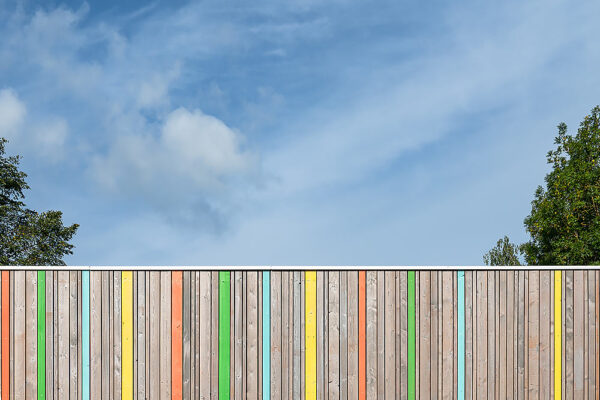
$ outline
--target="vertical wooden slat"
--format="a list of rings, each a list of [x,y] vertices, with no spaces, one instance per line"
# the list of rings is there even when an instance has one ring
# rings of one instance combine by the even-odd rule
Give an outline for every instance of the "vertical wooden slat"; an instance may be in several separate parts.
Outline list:
[[[46,308],[45,304],[46,296],[46,286],[45,271],[37,271],[37,329],[37,358],[36,363],[37,371],[37,381],[36,396],[38,400],[46,400],[46,387],[45,383],[46,375],[46,358],[45,354],[46,348],[46,314],[45,316]]]
[[[385,399],[385,271],[377,271],[377,399]]]
[[[282,367],[281,385],[282,399],[289,399],[289,393],[290,383],[289,376],[289,372],[291,368],[289,349],[289,338],[290,334],[289,329],[289,304],[292,299],[289,289],[289,271],[282,271],[281,292],[281,361]],[[320,357],[318,361],[318,395],[321,400],[323,397],[323,370],[322,365],[323,355],[322,351],[318,351],[316,356]],[[318,314],[317,329],[317,343],[320,347],[323,342],[323,328],[322,323],[323,307],[317,307]],[[322,293],[319,294],[319,289],[322,290],[323,280],[322,281],[323,272],[319,270],[317,278],[317,290],[318,294],[317,303],[322,305]]]
[[[90,330],[89,332],[90,324],[90,271],[83,271],[82,274],[82,368],[83,366],[82,375],[82,400],[89,400],[90,396]]]
[[[416,329],[415,300],[416,293],[415,288],[416,284],[415,279],[415,271],[408,271],[407,276],[407,312],[408,318],[407,325],[408,347],[408,356],[407,361],[408,365],[407,380],[407,388],[408,400],[416,400],[416,367],[415,363],[416,357],[415,350],[416,344],[415,327]]]
[[[583,329],[582,333],[583,341],[583,355],[582,353],[584,370],[583,375],[583,398],[587,399],[589,395],[589,366],[587,354],[588,350],[588,334],[589,324],[588,317],[589,301],[588,286],[587,271],[582,271],[583,279],[583,313],[582,317],[583,321]]]
[[[473,391],[474,387],[473,382],[473,331],[474,327],[472,322],[473,320],[473,297],[472,293],[473,287],[473,271],[466,271],[465,274],[465,351],[465,400],[474,400]]]
[[[148,361],[150,365],[149,384],[149,400],[160,400],[161,377],[160,376],[160,333],[160,316],[161,306],[160,302],[161,296],[161,272],[155,271],[150,271],[150,283],[149,294],[150,300],[149,309],[150,329],[149,333],[150,349],[150,357]]]
[[[358,400],[366,400],[366,317],[366,271],[359,271],[358,274]],[[398,347],[398,337],[396,337],[396,351]],[[399,319],[396,310],[396,314],[397,322]],[[395,305],[398,306],[399,302],[398,300]],[[399,333],[397,328],[396,333]]]
[[[430,286],[429,290],[430,294],[430,310],[431,315],[430,322],[429,338],[430,342],[430,373],[430,399],[438,399],[438,381],[441,370],[439,366],[440,361],[438,355],[438,334],[440,330],[439,327],[439,314],[441,300],[438,292],[439,286],[438,271],[430,271]]]
[[[210,391],[212,400],[217,400],[219,391],[219,336],[219,286],[220,284],[219,279],[219,271],[211,271],[211,278],[211,339],[211,389]]]
[[[1,307],[2,317],[2,332],[1,369],[2,367],[1,377],[1,397],[4,399],[8,399],[10,390],[10,340],[11,337],[10,332],[10,281],[10,271],[2,270],[2,285],[1,289],[2,301]]]
[[[37,396],[37,309],[37,280],[35,271],[27,271],[25,282],[25,310],[24,308],[25,325],[25,398],[34,400]]]
[[[507,301],[507,292],[506,288],[507,284],[507,271],[499,271],[499,278],[498,286],[499,292],[499,310],[497,311],[499,315],[499,323],[497,335],[500,340],[500,345],[498,355],[500,363],[500,370],[498,371],[499,377],[498,391],[500,399],[507,399],[507,388],[506,384],[507,380],[507,373],[508,373],[506,361],[507,361],[507,343],[506,339],[507,329],[507,309],[506,305]]]
[[[219,274],[219,394],[218,399],[230,399],[230,315],[231,311],[230,304],[230,271],[220,271]]]
[[[113,284],[113,291],[112,295],[113,299],[112,305],[113,323],[112,329],[113,333],[113,380],[114,384],[113,391],[113,398],[118,399],[122,397],[122,318],[122,271],[114,271],[112,276]],[[159,388],[160,375],[158,374],[159,364],[158,358],[161,353],[157,345],[156,352],[156,385],[157,391],[153,393],[154,398],[158,398],[159,394],[158,386]],[[159,273],[156,271],[157,281],[155,295],[157,305],[160,300],[160,284]],[[157,332],[156,336],[158,341],[158,333],[159,323],[157,318],[156,326]]]
[[[348,318],[347,322],[348,344],[348,399],[359,399],[358,389],[359,381],[359,302],[358,271],[348,271],[347,280],[348,299],[347,304],[347,308]],[[393,284],[392,293],[395,291],[395,280],[391,279]],[[395,349],[395,331],[392,339]],[[393,313],[395,311],[395,304],[392,304]],[[390,274],[395,275],[393,271]]]
[[[599,350],[595,332],[596,330],[596,292],[598,289],[596,286],[596,276],[595,278],[596,271],[589,270],[585,272],[588,277],[588,294],[589,298],[588,303],[588,315],[587,315],[589,327],[588,332],[588,346],[586,354],[588,361],[589,387],[589,393],[588,398],[593,398],[596,394],[596,355]]]
[[[137,338],[137,371],[137,388],[136,392],[139,400],[146,400],[146,355],[145,351],[147,338],[146,335],[146,290],[146,279],[145,275],[149,272],[141,271],[137,271],[137,278],[137,332],[136,334]]]
[[[234,383],[235,381],[234,399],[241,400],[243,397],[243,376],[242,372],[243,364],[242,360],[243,342],[243,314],[242,281],[243,271],[234,271],[234,309],[233,313],[234,321],[234,361]]]
[[[539,332],[539,271],[532,271],[528,271],[529,279],[529,322],[528,351],[527,356],[529,363],[528,376],[529,374],[529,383],[528,390],[530,399],[539,399],[539,345],[540,341]]]
[[[183,307],[183,271],[173,271],[171,274],[171,348],[171,395],[173,400],[181,400],[183,387],[182,361],[183,355],[183,334],[182,329]]]
[[[395,271],[394,275],[395,277],[395,330],[395,366],[396,398],[402,397],[401,376],[401,323],[402,316],[401,311],[401,300],[400,275],[400,271]]]
[[[421,272],[416,272],[415,275],[415,334],[416,338],[420,338],[420,312],[419,314],[420,306],[420,298],[419,296]],[[416,339],[415,340],[415,395],[417,399],[420,399],[420,376],[418,372],[421,359],[420,354],[420,340]]]
[[[257,373],[259,366],[257,362],[258,356],[258,296],[258,273],[253,271],[248,271],[247,275],[248,279],[247,288],[247,319],[248,323],[247,338],[247,357],[248,361],[247,378],[247,390],[246,395],[248,400],[258,400],[258,390],[257,392],[258,377]]]
[[[10,400],[15,400],[15,371],[15,350],[15,335],[16,331],[15,326],[15,306],[16,308],[15,299],[15,275],[16,271],[11,271],[10,274],[11,278],[10,281],[10,291],[11,295],[10,304],[10,336],[11,340],[10,347],[10,366],[9,370],[11,371],[10,376],[10,388],[12,388],[10,391]]]
[[[271,322],[270,326],[271,334],[271,369],[271,398],[276,399],[281,399],[281,376],[282,378],[281,361],[282,357],[281,352],[281,283],[282,276],[280,271],[273,271],[271,274],[271,301],[270,305],[271,309]],[[315,368],[316,366],[316,358],[315,360]],[[316,287],[315,292],[316,295]]]
[[[550,305],[551,275],[550,271],[539,271],[539,379],[539,399],[545,399],[550,398],[551,379],[550,378]]]
[[[442,384],[443,390],[443,399],[451,399],[454,397],[453,388],[453,356],[452,352],[453,346],[453,320],[454,316],[453,301],[453,292],[452,288],[453,282],[453,273],[450,271],[443,271],[442,276],[443,295],[442,302],[442,330],[443,334],[442,347],[443,356],[442,360],[443,378]]]
[[[163,400],[171,399],[171,362],[172,356],[171,351],[172,347],[171,328],[171,272],[165,271],[161,271],[160,306],[160,399]]]
[[[121,321],[119,320],[115,321],[114,316],[114,310],[115,306],[114,297],[114,271],[109,271],[109,301],[108,305],[109,319],[109,347],[107,356],[109,361],[109,394],[113,395],[115,388],[115,384],[121,384],[114,379],[115,374],[114,365],[114,342],[115,338],[114,333],[114,328],[115,324],[120,325]]]
[[[324,356],[323,347],[324,339],[323,335],[324,329],[324,309],[323,305],[324,289],[323,285],[324,281],[324,271],[316,271],[316,301],[317,307],[316,312],[317,319],[316,324],[317,328],[316,335],[317,350],[316,354],[317,360],[317,399],[324,399],[324,384],[325,380],[324,375]],[[282,338],[285,338],[286,333],[286,329],[285,325],[287,321],[286,314],[286,296],[283,292],[282,299]],[[282,359],[285,360],[286,356],[286,341],[282,339]],[[286,391],[285,382],[286,374],[284,373],[282,377],[282,392],[285,398]],[[286,272],[283,272],[283,277],[282,281],[285,282]],[[282,369],[286,368],[286,363],[282,361]]]
[[[399,381],[401,390],[400,395],[400,400],[406,400],[408,396],[408,392],[407,388],[408,384],[408,311],[407,313],[408,301],[407,292],[408,288],[407,271],[399,271],[399,291],[400,313],[400,379]]]
[[[54,398],[54,344],[55,338],[54,325],[54,321],[57,317],[54,313],[54,271],[46,271],[46,316],[45,314],[46,324],[46,398],[50,400]],[[88,303],[87,311],[88,327],[87,332],[88,340],[88,364],[87,368],[88,378],[88,394],[89,392],[89,271],[87,271],[88,277],[87,305]],[[89,396],[85,400],[89,400]],[[84,330],[84,336],[86,331]]]
[[[101,328],[102,322],[102,271],[91,271],[90,274],[90,397],[92,400],[101,398],[102,376],[101,364],[102,352],[102,332]],[[62,327],[64,319],[60,317],[63,312],[61,307],[62,301],[62,297],[61,293],[65,290],[64,281],[66,277],[62,274],[69,274],[66,272],[58,271],[58,278],[59,294],[58,292],[59,315],[60,320],[58,328],[59,356],[59,376],[62,376],[62,370],[63,348]],[[58,388],[58,399],[66,398],[67,394],[65,385],[59,377]]]
[[[574,398],[579,399],[583,398],[584,392],[584,272],[580,270],[574,271],[573,288],[573,382]]]
[[[488,309],[488,272],[481,271],[477,271],[476,275],[477,289],[477,328],[476,340],[477,352],[477,399],[488,399],[488,378],[487,374],[488,356],[488,325],[487,327],[488,317],[487,313]]]
[[[121,344],[122,354],[122,400],[132,400],[134,395],[134,378],[133,374],[134,366],[134,357],[133,353],[134,349],[133,338],[134,334],[133,317],[134,310],[133,275],[132,271],[122,271],[121,292],[121,336],[122,340]]]
[[[196,325],[198,321],[197,317],[199,312],[198,305],[199,307],[199,301],[198,282],[196,277],[199,271],[191,271],[189,275],[190,283],[190,306],[189,310],[190,328],[190,350],[189,348],[190,356],[190,389],[189,398],[194,399],[198,396],[198,386],[199,384],[196,379],[196,372],[200,372],[196,365],[200,362],[196,362],[199,352],[198,348],[199,344],[197,338]]]
[[[262,363],[263,361],[262,370],[262,386],[263,400],[271,399],[270,389],[271,391],[271,374],[270,370],[271,366],[271,359],[270,355],[271,351],[271,331],[270,322],[271,304],[270,295],[271,297],[270,271],[264,271],[262,279],[262,311],[263,309],[262,318]]]
[[[306,390],[306,386],[305,373],[306,369],[305,336],[305,292],[305,277],[304,273],[300,273],[300,316],[301,314],[300,323],[300,397],[305,400]]]
[[[216,332],[212,333],[212,327],[210,323],[211,315],[212,297],[214,293],[211,289],[211,272],[200,272],[200,296],[199,317],[201,322],[199,325],[199,343],[198,350],[200,362],[199,369],[199,399],[206,400],[210,399],[211,391],[211,383],[212,365],[206,361],[211,360],[211,334],[216,334]]]
[[[348,400],[348,317],[348,292],[347,288],[348,278],[347,280],[348,272],[346,271],[341,271],[340,274],[340,400]]]
[[[465,396],[464,385],[464,371],[465,349],[464,345],[465,343],[465,331],[464,333],[465,326],[464,303],[464,271],[458,271],[457,274],[457,331],[457,352],[455,355],[458,361],[456,378],[457,382],[457,398],[460,400],[464,400]]]
[[[146,365],[145,372],[145,379],[146,383],[145,388],[146,392],[146,399],[151,399],[151,393],[150,395],[151,385],[150,379],[151,371],[151,346],[150,337],[151,333],[150,316],[150,311],[151,287],[150,279],[151,273],[150,271],[146,271],[145,276],[145,336],[145,361]]]
[[[487,274],[487,331],[487,374],[488,398],[490,399],[495,398],[495,389],[496,367],[495,336],[495,322],[496,312],[495,289],[495,271],[488,271]]]
[[[78,312],[77,301],[77,271],[71,271],[69,274],[69,345],[70,349],[69,351],[70,367],[69,386],[70,398],[77,399],[77,378],[78,374],[77,365],[78,353],[77,355],[78,334],[77,329],[78,317],[77,310]]]
[[[553,287],[554,293],[554,334],[554,396],[555,400],[560,400],[562,396],[562,271],[558,270],[554,272],[554,283]]]
[[[339,291],[340,271],[331,271],[329,274],[329,326],[329,347],[328,351],[329,361],[329,399],[339,400],[339,363],[340,343],[339,310],[340,293]],[[294,326],[294,336],[296,336],[296,326]],[[296,381],[296,373],[294,378]],[[296,300],[296,293],[294,296]],[[296,393],[296,389],[293,391]]]
[[[306,271],[305,274],[305,322],[306,370],[305,374],[306,400],[317,400],[316,391],[316,350],[317,352],[316,338],[316,271]]]
[[[516,315],[514,304],[514,278],[515,272],[509,270],[506,274],[506,337],[505,341],[506,345],[506,399],[514,399],[514,381],[513,377],[516,366],[514,362],[513,352],[514,348],[514,315]]]
[[[419,353],[420,361],[419,366],[420,398],[427,399],[431,398],[431,363],[430,365],[431,356],[431,272],[427,271],[420,272],[419,299],[419,330],[420,334],[418,338],[419,342]],[[389,358],[390,354],[386,347],[386,357]],[[386,376],[388,366],[386,364]],[[389,336],[388,331],[385,336]],[[386,318],[386,327],[388,322]],[[387,397],[391,399],[394,397]]]
[[[367,271],[366,276],[367,281],[366,284],[366,316],[367,320],[366,325],[366,384],[366,398],[369,400],[377,400],[377,380],[378,376],[377,361],[377,271]],[[332,363],[329,368],[333,368]]]

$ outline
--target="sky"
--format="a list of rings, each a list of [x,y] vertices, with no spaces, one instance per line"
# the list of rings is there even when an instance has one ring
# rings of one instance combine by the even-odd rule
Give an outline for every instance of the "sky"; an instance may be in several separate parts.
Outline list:
[[[515,1],[491,2],[303,0],[273,1],[91,1],[41,2],[0,0],[0,136],[9,139],[7,154],[19,154],[31,188],[26,194],[26,204],[37,211],[62,210],[65,224],[78,223],[74,253],[64,260],[73,265],[482,265],[482,256],[503,234],[520,244],[528,239],[522,220],[530,213],[534,191],[549,170],[546,159],[561,121],[574,133],[583,117],[600,101],[600,41],[596,40],[600,1]]]

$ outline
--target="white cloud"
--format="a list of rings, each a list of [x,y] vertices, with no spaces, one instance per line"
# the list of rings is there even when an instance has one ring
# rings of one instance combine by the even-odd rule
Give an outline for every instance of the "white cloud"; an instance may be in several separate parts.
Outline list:
[[[0,137],[4,137],[10,139],[14,137],[18,134],[18,130],[23,124],[26,113],[26,108],[24,103],[20,101],[15,92],[10,89],[2,89],[0,92]]]
[[[243,148],[244,137],[217,118],[205,114],[198,110],[178,108],[167,115],[155,136],[148,134],[152,129],[148,124],[144,128],[144,134],[125,134],[117,136],[106,155],[95,158],[92,164],[91,173],[104,188],[139,198],[143,197],[145,202],[161,209],[170,218],[186,222],[193,222],[199,219],[213,218],[212,224],[220,225],[225,214],[222,210],[232,207],[233,197],[243,191],[243,187],[252,186],[257,176],[258,165],[256,156]]]
[[[32,137],[38,154],[51,161],[57,161],[63,158],[65,143],[68,136],[69,129],[67,121],[64,118],[54,117],[50,119],[32,129]]]

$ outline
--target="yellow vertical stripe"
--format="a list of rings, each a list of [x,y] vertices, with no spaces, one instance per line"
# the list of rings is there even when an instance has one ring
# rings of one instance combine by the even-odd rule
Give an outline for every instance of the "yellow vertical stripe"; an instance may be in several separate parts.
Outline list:
[[[557,400],[561,400],[562,388],[562,328],[562,271],[554,271],[554,364],[554,398]]]
[[[316,333],[317,329],[316,322],[316,271],[306,271],[305,274],[305,359],[305,389],[306,400],[316,400],[316,368],[317,364],[316,359]]]
[[[133,271],[122,271],[122,309],[121,313],[122,317],[122,381],[122,400],[133,400],[133,284]]]

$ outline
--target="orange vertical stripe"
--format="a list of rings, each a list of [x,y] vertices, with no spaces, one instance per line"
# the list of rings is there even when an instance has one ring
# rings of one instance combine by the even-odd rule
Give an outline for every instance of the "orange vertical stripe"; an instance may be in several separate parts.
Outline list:
[[[171,369],[172,387],[172,400],[182,400],[182,386],[183,382],[182,371],[182,352],[183,348],[182,341],[182,286],[183,275],[182,271],[174,271],[172,274],[172,357]]]
[[[2,297],[2,307],[1,358],[1,378],[2,386],[1,399],[9,399],[9,383],[10,379],[9,360],[9,351],[10,335],[9,331],[10,317],[10,308],[9,285],[10,275],[9,271],[2,271],[1,283]]]
[[[359,400],[366,400],[366,271],[359,271],[359,313],[358,317],[359,325],[359,351],[358,355],[359,359]]]

